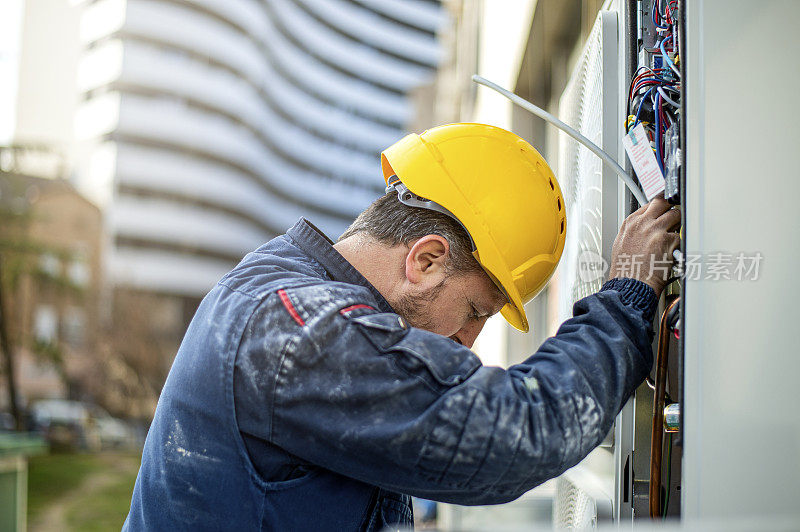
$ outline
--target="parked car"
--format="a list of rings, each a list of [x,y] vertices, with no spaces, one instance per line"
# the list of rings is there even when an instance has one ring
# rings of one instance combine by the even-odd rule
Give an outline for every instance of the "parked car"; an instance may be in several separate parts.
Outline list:
[[[13,431],[15,428],[15,423],[14,418],[11,413],[7,412],[0,412],[0,431]]]
[[[121,447],[131,445],[134,441],[133,431],[127,423],[111,416],[103,409],[93,404],[76,401],[55,399],[38,401],[31,406],[30,413],[33,430],[41,433],[54,448],[77,450],[96,450]]]
[[[100,443],[101,448],[116,448],[130,446],[134,441],[134,434],[132,428],[126,423],[116,418],[114,418],[104,412],[105,415],[98,415],[95,419],[95,427]]]

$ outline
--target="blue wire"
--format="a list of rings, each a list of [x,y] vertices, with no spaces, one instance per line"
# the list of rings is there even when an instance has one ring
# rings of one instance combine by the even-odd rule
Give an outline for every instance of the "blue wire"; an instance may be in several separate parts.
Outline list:
[[[680,72],[677,68],[674,63],[669,57],[665,49],[666,42],[672,40],[672,34],[664,40],[662,40],[659,46],[663,58],[667,63],[668,65],[679,78],[680,76]]]
[[[640,121],[639,117],[642,109],[643,103],[647,97],[651,94],[654,89],[655,88],[650,88],[645,94],[640,101],[640,103],[637,109],[637,112],[635,116],[635,121],[633,125],[634,128]]]
[[[656,11],[658,7],[659,0],[654,0],[653,5],[651,11],[652,19],[653,23],[657,28],[662,29],[669,29],[669,26],[663,26],[659,24],[656,20]],[[660,13],[659,11],[659,15],[660,17]]]
[[[653,77],[642,78],[637,81],[637,84],[643,81],[655,81],[662,84],[669,83],[669,81],[663,78],[657,76],[653,76]]]
[[[664,170],[660,146],[661,142],[660,111],[661,103],[660,101],[661,97],[659,93],[656,93],[654,105],[655,125],[655,134],[654,136],[656,152],[656,159],[663,176]]]

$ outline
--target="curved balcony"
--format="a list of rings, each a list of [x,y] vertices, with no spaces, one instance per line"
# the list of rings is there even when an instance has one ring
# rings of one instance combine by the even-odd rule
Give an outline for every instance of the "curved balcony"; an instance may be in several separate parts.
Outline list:
[[[264,19],[264,28],[259,35],[246,34],[205,12],[196,10],[189,6],[148,1],[130,3],[128,10],[128,16],[121,34],[206,57],[237,72],[258,87],[268,85],[271,71],[277,70],[299,90],[347,110],[353,110],[363,116],[394,125],[405,124],[412,115],[406,98],[345,74],[326,65],[293,46],[279,30],[268,19]]]
[[[145,247],[134,247],[118,244],[110,252],[108,258],[108,269],[111,283],[145,290],[194,297],[205,293],[226,273],[231,269],[231,261],[226,259],[205,257],[163,249],[149,249]]]
[[[430,67],[435,67],[441,59],[441,51],[432,35],[395,24],[370,10],[345,0],[295,0],[317,19],[355,40],[382,51]]]
[[[107,221],[112,232],[119,237],[166,243],[179,247],[203,249],[236,258],[240,257],[273,235],[252,224],[224,213],[210,211],[199,206],[178,203],[159,198],[142,198],[122,194],[116,199],[114,207],[108,214]]]
[[[285,34],[293,37],[301,49],[333,66],[361,79],[368,80],[378,85],[400,93],[406,92],[428,80],[430,76],[430,70],[395,58],[366,45],[351,40],[334,31],[309,15],[290,0],[270,0],[269,8],[275,19],[285,30]]]
[[[178,56],[152,53],[132,45],[126,48],[125,66],[117,84],[124,91],[157,96],[177,97],[197,107],[205,108],[208,113],[219,113],[250,129],[266,147],[279,150],[286,158],[298,164],[316,169],[322,175],[330,175],[346,181],[363,179],[367,183],[374,181],[379,147],[370,146],[367,150],[353,150],[328,138],[322,138],[287,120],[287,113],[278,114],[251,85],[225,71],[212,68]],[[332,116],[323,114],[316,117],[316,124],[332,126]]]
[[[301,216],[300,209],[282,204],[271,194],[250,177],[226,165],[200,160],[187,153],[122,142],[118,143],[116,176],[119,192],[170,198],[175,198],[179,201],[206,206],[211,209],[230,213],[250,222],[267,232],[275,233],[285,229],[284,225],[293,215]],[[276,216],[276,211],[287,210],[286,216]]]
[[[198,152],[229,163],[259,177],[273,175],[269,168],[270,158],[266,153],[273,150],[273,155],[282,157],[282,150],[272,149],[251,129],[227,116],[187,105],[183,102],[159,98],[144,97],[128,93],[122,97],[119,117],[114,134],[118,136],[128,136],[147,142],[169,146],[179,146],[186,150]],[[348,166],[341,156],[336,156],[335,146],[320,146],[319,158],[312,161],[313,165],[304,166],[311,171],[326,164],[338,164],[343,175],[315,172],[317,186],[332,181],[352,185],[358,185],[376,192],[383,187],[378,158],[362,162],[363,168]],[[304,136],[288,136],[282,142],[284,148],[291,147],[292,142],[299,144],[303,142]],[[287,163],[296,165],[301,159],[291,160],[283,156]],[[344,175],[348,168],[357,172]],[[293,176],[275,176],[288,180]],[[297,191],[302,198],[302,189]],[[324,158],[330,152],[330,159]]]
[[[78,84],[85,97],[79,109],[77,131],[99,155],[102,146],[112,146],[103,170],[85,174],[110,189],[107,218],[112,239],[110,271],[114,283],[195,296],[205,292],[240,256],[293,225],[300,216],[307,216],[334,238],[383,190],[378,153],[401,137],[414,112],[407,92],[430,78],[441,54],[434,36],[447,17],[436,3],[404,0],[101,0],[87,6],[82,37],[89,45],[81,61]]]
[[[350,0],[370,9],[374,12],[403,23],[434,34],[441,30],[447,22],[446,13],[439,7],[429,2],[417,0]]]
[[[342,207],[341,216],[332,216],[316,209],[311,205],[286,201],[251,176],[226,164],[198,158],[196,154],[127,142],[119,142],[117,150],[117,178],[119,187],[150,191],[157,195],[183,198],[233,212],[237,211],[255,221],[264,229],[277,233],[282,232],[302,216],[311,216],[321,226],[329,227],[335,232],[351,221],[374,197],[360,189],[337,190],[332,187],[324,187],[321,196],[327,195],[330,207],[334,204]]]

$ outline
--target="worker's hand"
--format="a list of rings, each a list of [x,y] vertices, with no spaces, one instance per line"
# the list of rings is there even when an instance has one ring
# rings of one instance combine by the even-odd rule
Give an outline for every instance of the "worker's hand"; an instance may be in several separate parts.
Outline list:
[[[674,208],[663,198],[657,197],[626,218],[614,242],[612,252],[612,261],[609,272],[609,279],[620,277],[634,278],[650,285],[659,297],[669,277],[673,260],[672,254],[679,244],[679,235],[676,231],[681,223],[680,211]]]

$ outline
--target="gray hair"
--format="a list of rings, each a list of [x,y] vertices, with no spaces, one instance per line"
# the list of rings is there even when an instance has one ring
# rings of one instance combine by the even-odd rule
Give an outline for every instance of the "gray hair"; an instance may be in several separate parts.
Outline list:
[[[374,201],[367,209],[363,211],[341,236],[340,240],[362,233],[380,242],[393,246],[400,244],[406,245],[415,240],[430,234],[436,234],[446,239],[450,247],[449,256],[445,264],[448,270],[460,273],[470,273],[483,270],[472,254],[471,241],[465,229],[456,221],[444,214],[427,209],[407,206],[399,201],[396,192],[392,191]]]

